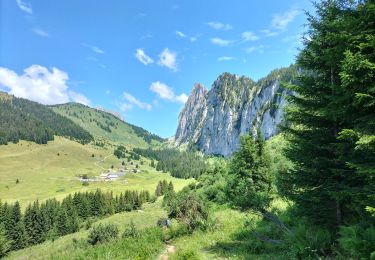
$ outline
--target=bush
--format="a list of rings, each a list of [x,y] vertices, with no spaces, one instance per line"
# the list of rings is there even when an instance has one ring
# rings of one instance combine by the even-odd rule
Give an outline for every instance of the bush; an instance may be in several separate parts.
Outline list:
[[[122,238],[128,238],[130,237],[135,238],[139,236],[139,232],[136,227],[133,221],[131,221],[129,225],[126,228],[122,236]]]
[[[108,242],[117,238],[119,232],[118,227],[112,224],[108,224],[104,225],[105,224],[98,224],[100,225],[94,227],[89,234],[88,238],[88,242],[92,245],[94,245]]]
[[[199,197],[198,194],[191,190],[193,187],[188,186],[180,192],[176,194],[172,193],[166,193],[164,200],[164,204],[168,210],[168,217],[177,219],[179,222],[184,224],[191,231],[203,227],[208,219],[208,211],[207,206],[203,199],[204,198]]]
[[[287,240],[285,246],[285,251],[290,253],[291,258],[304,259],[319,259],[323,256],[328,256],[332,255],[333,241],[330,233],[325,229],[323,229],[309,225],[305,225],[301,223],[296,228],[293,235],[286,236]]]
[[[375,259],[375,227],[365,227],[358,225],[353,226],[341,227],[340,232],[339,245],[341,250],[345,257],[349,258],[362,259]]]
[[[201,259],[198,255],[197,251],[196,251],[192,249],[188,249],[186,250],[182,250],[177,252],[172,258],[172,259],[181,260],[197,260]]]

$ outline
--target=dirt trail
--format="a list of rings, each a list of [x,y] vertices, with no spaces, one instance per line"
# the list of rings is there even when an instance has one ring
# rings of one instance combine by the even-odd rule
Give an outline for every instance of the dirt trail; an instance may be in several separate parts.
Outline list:
[[[94,165],[102,169],[103,170],[107,170],[105,168],[98,164],[104,162],[106,159],[113,155],[114,154],[110,154],[108,155],[101,160],[94,163]]]
[[[166,248],[163,252],[164,253],[161,253],[157,259],[160,260],[167,260],[169,259],[169,255],[175,253],[176,249],[174,245],[168,244],[167,243]]]

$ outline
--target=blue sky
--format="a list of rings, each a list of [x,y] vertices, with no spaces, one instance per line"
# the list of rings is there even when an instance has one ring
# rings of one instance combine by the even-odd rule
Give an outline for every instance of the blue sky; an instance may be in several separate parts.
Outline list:
[[[177,125],[178,115],[194,84],[199,81],[209,88],[215,79],[223,72],[245,75],[255,80],[265,76],[273,69],[291,64],[295,59],[306,20],[303,10],[312,10],[310,1],[284,0],[237,0],[143,1],[119,0],[115,1],[69,0],[40,1],[20,0],[2,0],[0,4],[0,89],[10,93],[46,104],[52,104],[73,101],[120,112],[127,121],[164,137],[173,136]]]

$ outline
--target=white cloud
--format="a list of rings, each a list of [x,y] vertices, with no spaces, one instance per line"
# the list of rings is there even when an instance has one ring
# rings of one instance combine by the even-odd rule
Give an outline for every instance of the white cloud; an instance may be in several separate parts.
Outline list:
[[[171,88],[165,84],[159,81],[155,81],[157,82],[153,82],[150,86],[150,90],[155,93],[162,99],[168,100],[174,102],[184,103],[187,101],[188,97],[185,93],[179,94],[181,95],[176,95],[172,89],[173,88]]]
[[[30,3],[23,2],[22,0],[16,0],[16,2],[19,8],[23,11],[31,15],[33,11],[32,12],[32,7]]]
[[[188,96],[184,93],[181,94],[175,97],[176,101],[182,103],[182,104],[186,103],[186,102],[188,98]]]
[[[23,70],[25,72],[21,75],[17,75],[17,73],[7,68],[0,67],[0,87],[11,94],[15,96],[32,100],[44,104],[49,104],[47,105],[65,103],[70,101],[74,101],[86,104],[86,105],[90,104],[90,100],[83,95],[72,91],[68,89],[67,80],[68,82],[69,77],[67,73],[54,67],[50,71],[45,67],[38,65],[33,65]]]
[[[181,38],[187,38],[191,41],[189,42],[193,42],[197,41],[198,37],[197,39],[197,36],[190,36],[180,31],[176,31],[175,34]]]
[[[265,29],[260,31],[267,37],[271,37],[275,36],[279,34],[279,32],[268,30],[270,29]]]
[[[69,95],[71,100],[75,102],[83,104],[87,106],[90,106],[91,102],[87,97],[82,94],[74,92],[75,91],[69,91],[68,93]]]
[[[191,42],[193,42],[197,41],[198,38],[194,36],[189,38]]]
[[[85,43],[82,43],[82,47],[83,46],[90,49],[92,51],[99,54],[104,54],[104,51],[100,48],[96,46]]]
[[[164,66],[174,71],[177,71],[178,67],[177,60],[177,53],[169,50],[168,48],[165,48],[159,56],[159,60],[158,64],[161,66]]]
[[[212,43],[216,45],[223,46],[227,46],[231,44],[233,42],[229,40],[225,40],[220,38],[212,38],[210,39],[211,43]]]
[[[272,27],[277,29],[280,30],[285,30],[290,22],[291,22],[295,19],[296,15],[297,17],[300,13],[301,12],[295,9],[290,9],[290,10],[284,13],[280,14],[275,14],[271,22]]]
[[[228,61],[233,60],[236,58],[229,56],[224,56],[220,57],[216,60],[221,61]]]
[[[49,33],[39,28],[34,28],[33,31],[34,33],[40,36],[45,37],[49,37]]]
[[[241,36],[244,41],[255,41],[259,39],[259,37],[252,32],[248,31],[246,31],[242,33]]]
[[[252,46],[245,49],[245,50],[247,53],[251,53],[256,51],[261,54],[264,52],[264,47],[263,45],[259,45],[257,46]]]
[[[151,110],[152,108],[151,104],[145,103],[139,100],[132,95],[126,92],[123,92],[123,97],[127,102],[120,105],[121,110],[125,111],[129,110],[135,105],[142,109]]]
[[[152,58],[147,55],[143,49],[137,48],[139,49],[136,49],[135,57],[142,63],[145,65],[146,65],[150,64],[154,62]]]
[[[207,25],[213,29],[218,30],[231,30],[232,28],[233,27],[229,24],[224,24],[220,22],[208,22]]]
[[[176,31],[176,33],[175,31],[176,35],[182,38],[186,38],[188,36],[180,31]]]

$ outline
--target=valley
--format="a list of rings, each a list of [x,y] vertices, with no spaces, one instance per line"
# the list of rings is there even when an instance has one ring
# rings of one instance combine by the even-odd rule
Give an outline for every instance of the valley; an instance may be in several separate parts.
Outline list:
[[[370,0],[325,0],[312,3],[285,1],[270,4],[266,1],[202,2],[107,1],[54,1],[54,5],[30,0],[0,2],[2,22],[0,44],[0,259],[29,260],[60,259],[198,260],[359,259],[375,260],[375,2]]]

